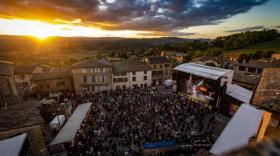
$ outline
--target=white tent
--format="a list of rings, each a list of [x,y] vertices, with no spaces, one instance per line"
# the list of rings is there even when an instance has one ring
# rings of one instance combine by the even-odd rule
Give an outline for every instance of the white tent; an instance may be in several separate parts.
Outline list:
[[[87,104],[83,104],[79,105],[73,113],[69,120],[68,120],[64,126],[59,132],[58,134],[55,138],[51,143],[50,145],[53,145],[70,141],[70,140],[74,139],[74,138],[76,134],[79,129],[82,122],[86,116],[86,115],[89,110],[92,103],[85,103]]]
[[[54,118],[50,123],[51,128],[55,129],[59,129],[59,126],[63,126],[63,125],[65,121],[65,116],[63,115],[58,115],[54,117]]]
[[[226,94],[240,101],[245,103],[249,103],[253,93],[251,93],[253,92],[249,90],[239,86],[235,84],[229,84],[227,85]]]
[[[250,137],[254,136],[257,132],[262,118],[262,111],[257,109],[253,107],[248,104],[242,104],[234,115],[228,123],[223,131],[212,147],[210,151],[212,153],[216,155],[221,155],[224,153],[248,144]]]
[[[182,64],[175,67],[174,70],[175,70],[199,76],[211,79],[216,80],[224,76],[229,76],[228,78],[230,82],[228,83],[231,83],[233,72],[234,71],[230,70],[214,67],[207,66],[193,63],[184,63],[186,64]]]
[[[166,84],[164,85],[168,87],[171,86],[173,84],[173,80],[167,79],[168,80],[165,80],[164,84]]]
[[[23,134],[6,139],[2,140],[0,140],[0,155],[3,156],[19,156],[23,145],[27,137],[27,134],[25,133]]]

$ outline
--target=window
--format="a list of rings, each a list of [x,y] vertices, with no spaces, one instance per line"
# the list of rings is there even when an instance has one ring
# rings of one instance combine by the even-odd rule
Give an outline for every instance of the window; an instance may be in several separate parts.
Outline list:
[[[168,75],[168,71],[166,69],[165,71],[165,75]]]
[[[83,83],[87,83],[87,77],[85,76],[83,76],[83,81],[82,79]]]
[[[162,68],[162,65],[160,65],[160,68]]]
[[[255,73],[256,72],[256,68],[248,68],[248,72]]]
[[[145,69],[144,74],[147,74],[147,70],[146,71]]]
[[[168,68],[170,65],[169,64],[165,64],[165,68]]]
[[[147,87],[147,84],[145,82],[144,87]]]
[[[156,67],[158,66],[154,65],[154,69],[158,68]]]
[[[141,88],[143,88],[143,84],[141,84]]]
[[[239,66],[239,70],[241,71],[245,71],[246,69],[247,68],[243,66]]]
[[[82,68],[82,73],[86,73],[86,69],[84,68]]]
[[[94,72],[97,73],[101,72],[100,71],[100,68],[94,68]]]
[[[144,80],[147,80],[147,76],[144,76]]]
[[[132,81],[136,81],[136,77],[132,77]]]
[[[105,82],[105,76],[102,76],[102,82]]]
[[[259,68],[257,71],[258,74],[261,74],[262,70],[262,69]]]
[[[135,73],[137,72],[133,72],[133,75],[137,74]]]
[[[20,78],[21,79],[25,79],[25,75],[21,75]]]
[[[3,107],[5,107],[4,95],[2,91],[0,89],[0,108]]]
[[[58,82],[57,83],[57,87],[64,86],[65,86],[65,82],[64,81],[60,81]]]

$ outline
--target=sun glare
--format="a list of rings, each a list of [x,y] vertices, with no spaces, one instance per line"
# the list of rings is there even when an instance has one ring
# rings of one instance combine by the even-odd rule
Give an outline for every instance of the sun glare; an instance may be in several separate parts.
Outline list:
[[[18,19],[6,19],[0,18],[0,34],[19,35],[27,35],[35,37],[42,40],[50,36],[56,36],[71,37],[75,36],[96,37],[136,37],[140,33],[145,33],[145,31],[120,30],[119,31],[103,30],[102,28],[103,24],[99,24],[98,23],[99,27],[88,26],[84,26],[80,25],[79,26],[66,23],[66,24],[49,23],[41,21],[37,21]]]
[[[50,36],[47,34],[41,33],[37,33],[39,34],[32,34],[30,35],[41,40],[45,39]]]

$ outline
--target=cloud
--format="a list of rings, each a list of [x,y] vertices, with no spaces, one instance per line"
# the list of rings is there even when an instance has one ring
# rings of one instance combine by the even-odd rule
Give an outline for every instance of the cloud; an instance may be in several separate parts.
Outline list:
[[[252,31],[259,30],[267,28],[263,26],[253,26],[251,27],[247,27],[238,29],[228,30],[224,32],[234,33],[243,32],[249,31]]]
[[[8,1],[4,0],[0,2],[0,16],[44,20],[53,22],[55,19],[59,19],[73,21],[76,19],[81,19],[82,23],[81,24],[93,25],[99,23],[105,23],[104,26],[101,24],[103,29],[114,30],[140,30],[168,32],[172,33],[176,30],[193,26],[216,24],[237,14],[244,13],[251,9],[252,7],[264,4],[267,0],[66,0],[28,0]]]

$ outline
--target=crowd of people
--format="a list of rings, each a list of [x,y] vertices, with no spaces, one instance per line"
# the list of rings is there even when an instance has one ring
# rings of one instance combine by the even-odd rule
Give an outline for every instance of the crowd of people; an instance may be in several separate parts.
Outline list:
[[[86,99],[93,103],[90,110],[87,115],[86,119],[82,123],[81,128],[77,134],[74,143],[68,149],[71,155],[92,155],[100,155],[104,156],[117,155],[124,155],[128,150],[131,155],[143,155],[143,144],[149,142],[163,141],[170,140],[175,140],[176,134],[181,133],[183,134],[196,132],[211,133],[214,124],[204,124],[204,122],[211,112],[204,106],[192,103],[181,96],[173,93],[164,94],[155,88],[148,87],[146,88],[138,88],[106,92],[98,93],[87,97]]]

